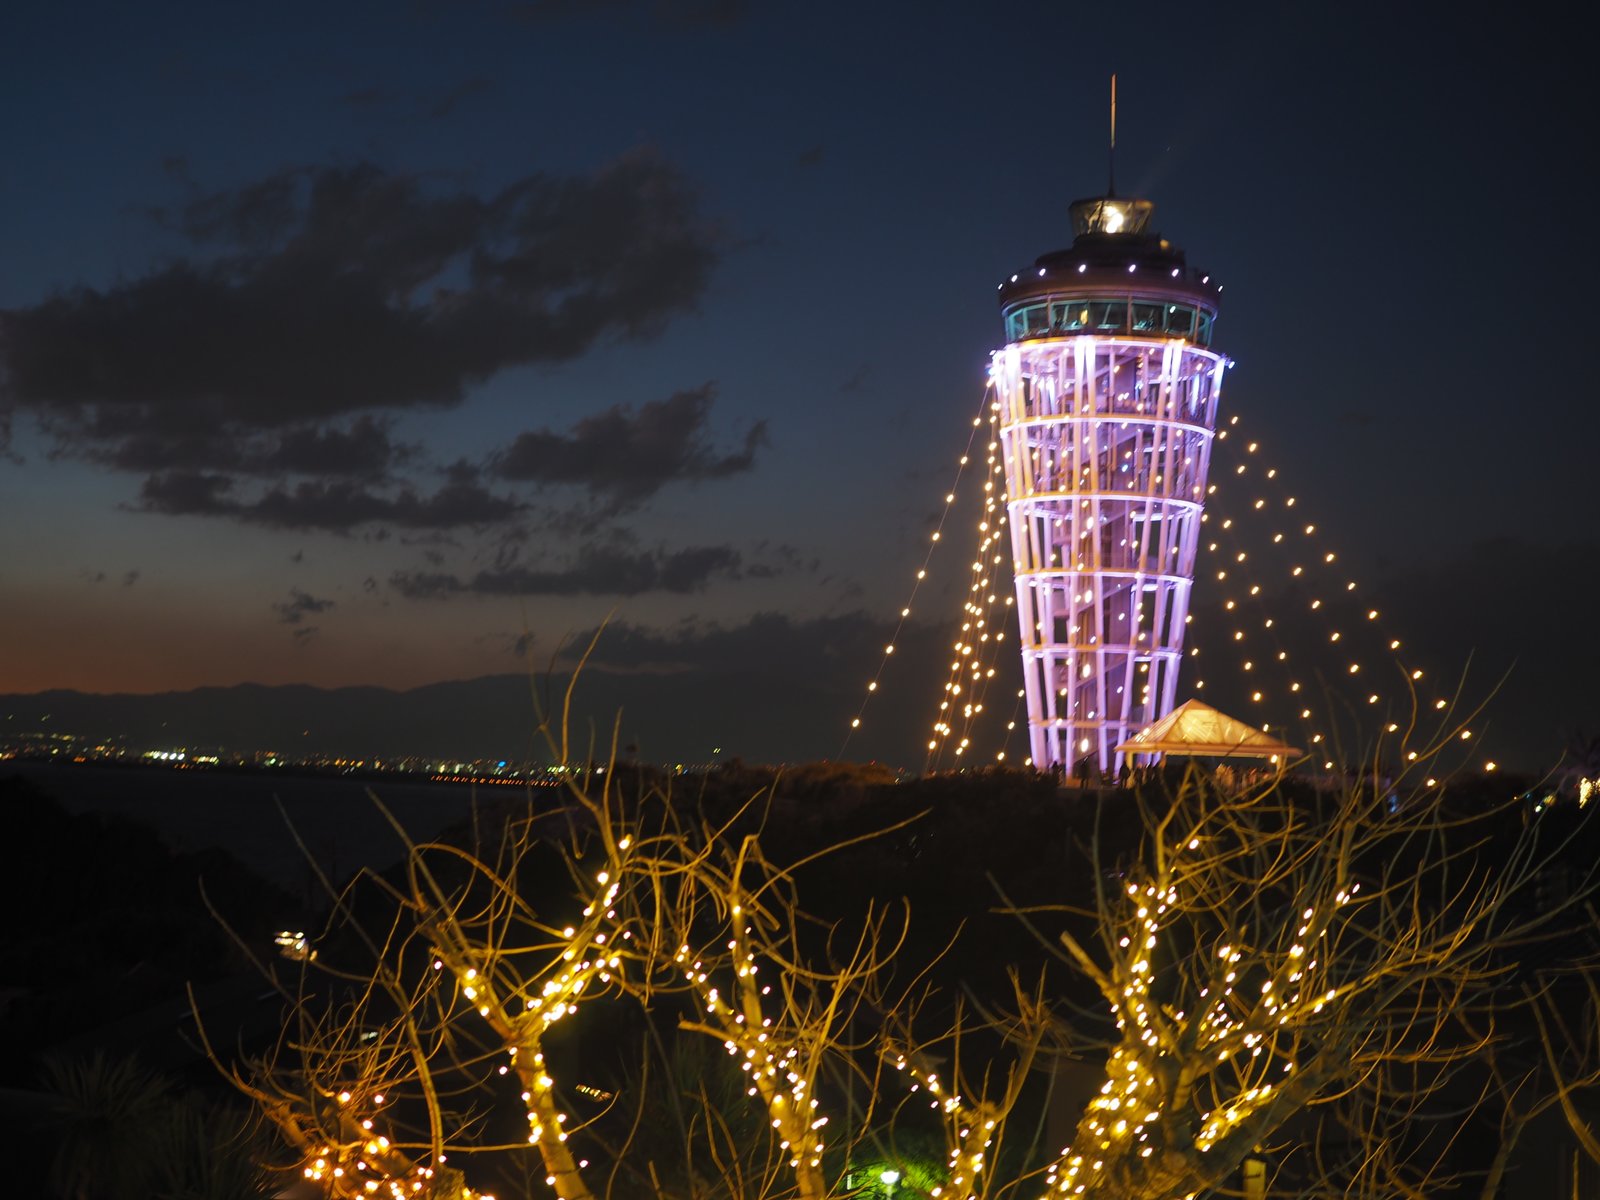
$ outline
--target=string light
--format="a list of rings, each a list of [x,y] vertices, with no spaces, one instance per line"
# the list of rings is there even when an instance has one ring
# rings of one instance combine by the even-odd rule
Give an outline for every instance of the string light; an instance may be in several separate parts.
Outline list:
[[[1248,1130],[1252,1117],[1270,1112],[1285,1078],[1295,1074],[1303,1051],[1319,1045],[1319,1029],[1335,1031],[1356,988],[1330,980],[1318,947],[1335,944],[1345,912],[1354,908],[1360,884],[1343,882],[1336,871],[1304,893],[1308,906],[1280,931],[1254,929],[1252,941],[1225,921],[1208,929],[1191,918],[1216,916],[1204,900],[1189,908],[1191,878],[1203,897],[1206,880],[1231,853],[1214,847],[1227,822],[1209,831],[1203,811],[1167,854],[1158,854],[1147,876],[1128,879],[1112,919],[1124,936],[1106,940],[1110,963],[1103,968],[1068,935],[1061,939],[1074,958],[1098,985],[1120,1034],[1106,1063],[1105,1082],[1086,1107],[1073,1140],[1047,1168],[1045,1178],[1051,1195],[1070,1198],[1119,1192],[1116,1176],[1165,1149],[1193,1145],[1203,1157],[1231,1134]],[[1185,990],[1156,1004],[1150,994],[1168,923],[1181,919],[1179,959],[1196,965]],[[1169,1112],[1171,1080],[1190,1078],[1185,1094]]]
[[[730,915],[736,918],[727,947],[733,976],[727,998],[709,970],[707,956],[695,953],[688,945],[680,946],[674,961],[684,979],[696,994],[709,1027],[721,1040],[727,1054],[739,1062],[747,1095],[760,1100],[803,1195],[822,1195],[826,1190],[822,1168],[826,1117],[818,1114],[819,1101],[815,1095],[816,1057],[826,1038],[800,1037],[787,1026],[787,1006],[779,1005],[779,1021],[765,1014],[763,1000],[771,989],[760,982],[760,967],[753,943],[753,926],[743,918],[739,892],[732,892],[729,902]]]
[[[585,1165],[569,1148],[568,1114],[559,1107],[543,1051],[543,1037],[553,1026],[573,1015],[583,1001],[620,990],[629,968],[634,931],[615,909],[624,879],[631,874],[640,851],[631,835],[617,839],[605,838],[605,866],[593,875],[593,889],[578,921],[551,934],[550,968],[529,981],[517,968],[507,966],[491,946],[436,945],[429,976],[453,987],[500,1039],[504,1062],[495,1067],[495,1075],[516,1074],[527,1123],[527,1144],[537,1147],[559,1199],[591,1196],[579,1173]],[[351,1200],[369,1197],[410,1200],[431,1191],[438,1166],[412,1160],[378,1130],[379,1112],[395,1089],[392,1081],[377,1091],[368,1080],[364,1090],[350,1085],[328,1093],[337,1106],[333,1123],[341,1136],[310,1139],[302,1175],[335,1195]],[[494,1200],[494,1196],[462,1186],[460,1200]]]
[[[992,385],[986,382],[977,416],[973,420],[966,447],[957,463],[951,485],[944,495],[943,505],[921,562],[915,573],[905,602],[902,606],[890,641],[886,644],[856,712],[850,720],[838,756],[843,758],[855,731],[861,727],[869,703],[879,689],[885,669],[912,613],[921,586],[927,579],[934,553],[940,542],[944,527],[958,496],[960,481],[969,463],[978,434],[982,427]]]
[[[986,477],[983,487],[983,503],[976,524],[976,551],[971,564],[969,586],[961,608],[961,623],[952,647],[953,656],[934,720],[923,771],[931,770],[944,746],[954,739],[953,756],[959,760],[971,747],[978,719],[985,710],[989,685],[997,675],[999,655],[1006,637],[1004,610],[1014,604],[1010,591],[996,582],[1006,565],[1006,557],[997,547],[1007,523],[1004,467],[999,453],[998,402],[991,402],[989,409],[989,439],[986,446]],[[1003,759],[1005,751],[1003,739],[996,761]]]
[[[1260,583],[1252,583],[1247,592],[1261,616],[1259,628],[1269,634],[1276,649],[1276,662],[1287,664],[1289,656],[1277,633],[1276,623],[1261,599]],[[1369,606],[1364,613],[1365,623],[1380,633],[1391,653],[1399,651],[1403,642],[1383,629],[1379,609]],[[1234,518],[1222,515],[1220,504],[1212,508],[1220,517],[1214,525],[1237,546],[1239,535]],[[1310,555],[1307,561],[1326,568],[1338,560],[1337,551],[1323,548]],[[1308,540],[1319,532],[1315,521],[1306,521],[1294,531]],[[1369,690],[1361,697],[1367,707],[1379,708],[1384,700],[1379,692]],[[1346,662],[1344,672],[1347,677],[1360,676],[1363,664],[1358,659]],[[1232,632],[1233,642],[1248,653],[1245,629],[1236,627]],[[1293,561],[1288,576],[1294,581],[1303,578],[1306,564]],[[1412,684],[1423,679],[1423,670],[1401,666],[1406,677]],[[1231,416],[1228,428],[1218,431],[1217,438],[1222,442],[1239,423],[1239,414]],[[1260,472],[1278,488],[1282,488],[1277,467]],[[1279,501],[1284,510],[1296,508],[1297,498],[1284,492]],[[1242,602],[1231,596],[1224,596],[1224,611],[1236,612]],[[1287,539],[1282,528],[1272,534],[1271,545],[1283,548]],[[1338,644],[1345,637],[1342,630],[1330,629],[1327,634],[1329,644]],[[1313,595],[1308,602],[1308,610],[1316,612],[1324,608],[1322,597]],[[1237,465],[1232,477],[1243,478],[1252,466],[1248,460]],[[1327,730],[1311,729],[1313,745],[1326,741]],[[1290,675],[1287,679],[1290,693],[1300,693],[1303,684]],[[1341,586],[1347,595],[1358,591],[1357,581],[1346,579]],[[1253,456],[1261,450],[1259,441],[1246,444],[1245,455]],[[1264,690],[1251,691],[1252,704],[1268,699]],[[1252,512],[1267,508],[1266,498],[1259,498],[1249,507]],[[1217,540],[1205,543],[1205,550],[1214,554],[1221,551]],[[1244,561],[1246,551],[1238,548],[1233,561]],[[1436,700],[1433,707],[1440,712],[1446,707],[1444,700]],[[1202,522],[1211,523],[1212,512],[1202,516]],[[1191,658],[1198,657],[1198,646],[1191,651]],[[1396,727],[1391,723],[1385,730],[1392,733]],[[1218,572],[1219,583],[1226,576]],[[1302,710],[1303,719],[1311,710]]]
[[[893,1066],[913,1079],[911,1091],[924,1090],[930,1097],[929,1108],[940,1114],[945,1127],[948,1179],[928,1193],[937,1200],[974,1200],[974,1188],[985,1169],[996,1138],[996,1132],[1009,1108],[1009,1104],[996,1104],[983,1099],[971,1103],[958,1091],[947,1087],[936,1072],[923,1066],[911,1053],[890,1045],[887,1054]]]
[[[997,452],[999,401],[985,392],[990,428],[982,509],[977,524],[978,544],[952,658],[932,730],[925,769],[931,769],[947,748],[958,761],[972,753],[977,720],[988,709],[987,686],[996,676],[1005,622],[997,619],[997,604],[1014,605],[1013,596],[996,581],[1005,565],[1005,556],[994,552],[1006,522],[1004,464]],[[1260,580],[1230,579],[1229,566],[1215,569],[1216,582],[1238,589],[1238,595],[1224,594],[1224,609],[1242,619],[1241,603],[1253,603],[1260,614],[1255,624],[1271,638],[1274,661],[1290,672],[1290,656],[1277,631],[1277,621],[1266,611]],[[1328,569],[1340,559],[1337,551],[1324,545],[1288,567],[1291,581],[1305,578],[1306,566]],[[1233,517],[1216,522],[1234,544],[1227,557],[1232,568],[1240,570],[1255,562],[1247,549],[1239,545]],[[956,494],[952,487],[912,590],[912,599],[926,574],[932,551],[940,540]],[[851,731],[860,726],[867,701],[878,690],[884,667],[896,644],[888,643],[859,710],[851,722]],[[1283,490],[1278,467],[1265,467],[1257,472],[1281,492],[1277,502],[1286,513],[1298,507],[1297,498]],[[1384,630],[1378,608],[1366,607],[1363,622],[1383,635],[1392,654],[1400,650],[1403,642]],[[1231,630],[1232,641],[1242,650],[1243,671],[1252,673],[1254,652],[1246,641],[1248,621]],[[1252,440],[1243,447],[1247,460],[1236,464],[1232,478],[1247,479],[1262,443]],[[1270,706],[1274,701],[1272,690],[1258,684],[1247,691],[1250,704]],[[970,463],[982,417],[980,413],[959,464],[958,475]],[[1319,533],[1317,522],[1302,518],[1291,527],[1301,538],[1312,539]],[[1368,708],[1383,708],[1382,690],[1367,690],[1360,698]],[[1288,551],[1288,536],[1282,527],[1271,534],[1270,546]],[[1344,663],[1345,677],[1361,677],[1364,664],[1357,658]],[[1237,428],[1240,417],[1235,413],[1215,437],[1219,443]],[[1247,511],[1260,514],[1270,507],[1267,497],[1253,498]],[[1300,694],[1304,684],[1290,673],[1285,676],[1289,695]],[[1325,611],[1323,596],[1313,594],[1307,605],[1311,612]],[[1344,642],[1345,630],[1334,628],[1326,632],[1330,645]],[[1424,671],[1410,666],[1404,669],[1411,684],[1423,680]],[[1325,743],[1327,729],[1310,729],[1313,746]],[[1356,580],[1344,579],[1342,593],[1353,596],[1359,590]],[[1202,540],[1205,553],[1220,554],[1218,542]],[[896,639],[911,611],[910,602],[902,608]],[[1149,700],[1148,664],[1144,664],[1143,699]],[[1006,751],[1003,734],[994,760],[1003,761]],[[1193,687],[1202,692],[1207,682],[1197,675]],[[1189,657],[1197,660],[1200,649],[1191,641]],[[1016,727],[1015,713],[1004,729],[1007,735]],[[1202,512],[1200,521],[1209,523],[1214,513]],[[1445,711],[1445,701],[1435,700],[1435,711]],[[1206,490],[1214,497],[1219,489],[1214,482]],[[1082,570],[1080,559],[1069,565]]]

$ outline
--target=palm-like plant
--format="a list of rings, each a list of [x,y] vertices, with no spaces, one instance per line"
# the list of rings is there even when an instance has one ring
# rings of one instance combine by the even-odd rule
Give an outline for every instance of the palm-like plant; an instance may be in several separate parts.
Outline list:
[[[48,1059],[44,1067],[45,1085],[54,1098],[43,1123],[55,1146],[49,1181],[57,1195],[71,1200],[137,1200],[147,1196],[155,1160],[150,1136],[169,1100],[169,1085],[131,1059],[110,1060],[99,1052],[86,1059]]]
[[[273,1194],[270,1171],[264,1164],[265,1151],[257,1119],[189,1100],[167,1105],[152,1124],[150,1140],[153,1163],[149,1193],[153,1200],[264,1200]]]
[[[46,1060],[43,1081],[52,1098],[43,1122],[45,1135],[55,1144],[49,1179],[53,1191],[64,1200],[263,1200],[272,1194],[256,1117],[205,1104],[195,1098],[175,1095],[169,1083],[131,1058],[111,1059],[99,1051],[87,1058]]]

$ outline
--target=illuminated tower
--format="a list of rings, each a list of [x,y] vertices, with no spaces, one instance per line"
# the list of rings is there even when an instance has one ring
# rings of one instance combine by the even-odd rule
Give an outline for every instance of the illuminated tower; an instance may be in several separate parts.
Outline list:
[[[1071,204],[1075,240],[1069,249],[1048,254],[999,287],[1007,345],[993,355],[992,370],[1004,462],[1032,758],[1035,766],[1072,768],[1085,758],[1107,772],[1116,766],[1114,748],[1143,726],[1167,714],[1175,701],[1216,412],[1226,359],[1210,347],[1221,287],[1186,264],[1182,251],[1148,230],[1153,204],[1109,195]]]

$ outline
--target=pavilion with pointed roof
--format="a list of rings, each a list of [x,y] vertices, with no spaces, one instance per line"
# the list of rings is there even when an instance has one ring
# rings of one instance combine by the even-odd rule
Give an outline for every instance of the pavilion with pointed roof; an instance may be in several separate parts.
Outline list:
[[[1127,755],[1172,755],[1196,757],[1236,757],[1269,759],[1280,764],[1300,754],[1300,750],[1276,739],[1259,729],[1197,700],[1191,698],[1160,719],[1137,732],[1115,748],[1116,752]]]

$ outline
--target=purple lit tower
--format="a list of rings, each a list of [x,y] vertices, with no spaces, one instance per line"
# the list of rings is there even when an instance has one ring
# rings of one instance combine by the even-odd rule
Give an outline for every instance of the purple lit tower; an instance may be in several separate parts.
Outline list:
[[[1171,711],[1175,702],[1219,394],[1227,358],[1210,347],[1221,287],[1187,265],[1182,251],[1149,230],[1151,202],[1107,196],[1071,204],[1075,240],[1069,249],[1048,254],[999,287],[1007,344],[993,355],[991,368],[1003,451],[1032,760],[1037,767],[1072,769],[1085,758],[1105,772],[1118,766],[1115,748],[1132,734]]]

